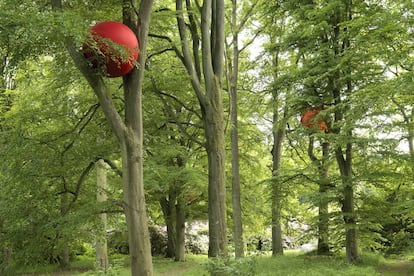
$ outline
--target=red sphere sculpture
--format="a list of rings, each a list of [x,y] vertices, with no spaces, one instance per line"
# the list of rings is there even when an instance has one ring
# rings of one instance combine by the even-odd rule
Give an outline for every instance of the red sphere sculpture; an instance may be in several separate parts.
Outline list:
[[[317,117],[317,116],[320,111],[319,109],[315,109],[313,110],[309,110],[304,113],[301,118],[301,124],[307,128],[312,128],[317,127],[321,130],[325,131],[325,133],[328,129],[326,124],[322,119],[318,118]]]
[[[101,66],[105,70],[107,77],[118,77],[126,75],[133,69],[138,58],[139,48],[139,43],[133,31],[128,27],[120,22],[112,21],[107,21],[98,23],[90,28],[91,39],[86,42],[83,46],[84,55],[89,59],[94,67]]]

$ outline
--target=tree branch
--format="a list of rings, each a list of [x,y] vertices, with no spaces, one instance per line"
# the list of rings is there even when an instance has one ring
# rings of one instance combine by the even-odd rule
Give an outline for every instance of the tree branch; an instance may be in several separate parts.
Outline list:
[[[99,104],[95,104],[90,108],[78,123],[73,130],[73,131],[78,127],[80,127],[76,134],[75,136],[70,143],[65,146],[61,154],[62,157],[72,146],[73,146],[75,142],[80,136],[83,131],[90,122],[94,116],[99,106]],[[80,125],[81,123],[85,118],[87,118],[86,122],[82,125],[80,126]]]
[[[155,80],[152,78],[151,77],[154,90],[154,92],[158,93],[159,95],[168,97],[172,99],[185,109],[190,112],[194,114],[201,120],[202,120],[202,118],[200,114],[194,109],[184,103],[175,96],[164,92],[160,90],[156,87]]]
[[[191,6],[191,2],[190,0],[186,0],[186,6],[190,24],[189,25],[190,32],[192,37],[193,47],[193,56],[195,67],[195,69],[197,73],[198,79],[201,79],[201,63],[199,54],[200,38],[199,34],[198,33],[197,26],[195,18],[195,13],[192,8]]]
[[[67,207],[63,210],[62,215],[63,216],[65,216],[69,211],[77,200],[79,195],[80,190],[86,176],[87,176],[94,166],[96,162],[97,161],[93,161],[89,163],[89,164],[82,172],[76,184],[75,190],[73,191],[66,190],[68,191],[66,192],[70,192],[73,196],[72,200],[70,202]]]
[[[148,36],[150,37],[162,39],[168,41],[171,45],[172,48],[176,54],[177,57],[181,60],[184,65],[185,63],[184,57],[179,50],[173,43],[171,38],[167,36],[155,34],[149,33]],[[147,58],[149,58],[154,55],[151,55]]]
[[[192,86],[196,94],[201,106],[207,106],[207,100],[202,88],[198,74],[194,62],[191,57],[191,53],[190,48],[187,41],[186,28],[187,30],[186,24],[184,20],[183,13],[184,13],[183,8],[183,0],[177,0],[176,3],[177,16],[176,17],[182,46],[183,58],[183,63],[186,68],[188,73],[189,73]]]
[[[163,95],[167,95],[173,98],[175,98],[175,97],[161,91],[157,88],[155,81],[153,78],[151,78],[154,91],[155,92],[157,93],[163,103],[163,104],[169,115],[170,116],[175,119],[174,120],[181,132],[191,140],[197,144],[201,146],[206,146],[201,143],[201,142],[196,139],[195,139],[187,132],[185,127],[183,127],[183,125],[177,118],[173,111],[172,111],[170,106],[163,97]],[[200,117],[196,112],[195,114],[200,118]]]
[[[100,74],[91,70],[91,69],[87,61],[70,39],[66,39],[65,45],[75,65],[80,71],[87,81],[97,96],[101,105],[106,118],[111,128],[119,140],[123,142],[125,130],[125,126],[123,122],[112,101],[111,95]],[[63,10],[62,0],[51,0],[52,10],[62,12]]]
[[[96,162],[100,159],[101,159],[110,166],[110,167],[118,176],[122,177],[123,174],[121,169],[119,169],[117,165],[112,161],[108,159],[101,157],[96,157],[95,162]]]
[[[316,156],[315,157],[314,150],[314,137],[312,136],[309,137],[308,151],[308,155],[310,159],[313,163],[318,163],[318,166],[320,162]]]

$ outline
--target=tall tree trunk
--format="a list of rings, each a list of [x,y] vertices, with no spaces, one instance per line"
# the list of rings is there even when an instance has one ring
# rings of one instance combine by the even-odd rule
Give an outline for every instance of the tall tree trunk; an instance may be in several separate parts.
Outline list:
[[[70,249],[68,244],[69,243],[65,241],[62,247],[60,256],[59,263],[62,268],[66,268],[69,267],[70,263]]]
[[[330,253],[329,240],[329,201],[327,198],[327,194],[329,186],[328,172],[327,161],[329,157],[329,151],[330,145],[326,142],[322,143],[322,158],[319,160],[314,153],[314,136],[310,136],[309,140],[308,153],[309,158],[317,169],[318,173],[319,196],[318,203],[318,236],[317,255],[327,255]]]
[[[244,257],[243,227],[242,224],[242,211],[240,193],[240,183],[239,160],[239,146],[238,142],[239,138],[238,133],[238,98],[237,94],[239,58],[238,40],[237,19],[237,0],[232,0],[232,10],[233,56],[233,62],[231,63],[229,58],[229,69],[230,76],[229,80],[230,94],[230,101],[231,111],[230,115],[231,133],[230,132],[231,140],[231,149],[232,187],[233,227],[233,235],[235,250],[235,257],[240,258]]]
[[[412,110],[410,115],[408,116],[404,113],[404,109],[402,107],[403,113],[403,115],[405,119],[405,121],[407,125],[407,131],[408,135],[407,137],[409,148],[410,155],[412,160],[410,161],[414,161],[414,124],[413,126],[414,118],[414,110]]]
[[[348,262],[355,263],[359,261],[358,245],[356,224],[356,220],[354,208],[354,195],[352,179],[347,181],[345,181],[343,206],[342,208],[344,219],[346,231],[346,254]]]
[[[352,163],[353,159],[352,148],[352,142],[346,142],[345,151],[341,145],[337,146],[335,150],[335,154],[343,185],[343,190],[342,209],[343,219],[345,224],[346,240],[345,239],[347,261],[351,263],[359,262],[356,216],[354,209],[354,191],[352,175]],[[342,103],[341,99],[340,90],[334,86],[333,93],[336,107]],[[336,109],[335,112],[335,122],[338,124],[344,120],[344,115],[342,110]],[[347,133],[347,139],[352,140],[352,132],[350,129]],[[334,129],[335,134],[339,134],[339,129]],[[348,83],[348,93],[350,93],[351,87]]]
[[[185,261],[185,226],[187,197],[183,192],[183,187],[186,183],[180,179],[173,182],[169,183],[169,194],[168,199],[163,197],[160,201],[167,227],[167,257],[174,257],[174,261],[181,262]],[[169,164],[172,168],[176,168],[180,170],[184,170],[186,165],[186,161],[180,154],[174,157],[176,158],[171,158]],[[187,142],[183,138],[177,139],[174,135],[169,138],[174,142],[178,142],[180,146],[185,147]]]
[[[142,147],[134,143],[128,143],[123,149],[123,171],[124,193],[124,206],[128,229],[129,251],[131,262],[131,275],[152,275],[152,261],[150,239],[148,227],[143,185],[142,164]]]
[[[414,109],[410,111],[407,111],[405,104],[406,103],[401,103],[396,99],[394,97],[390,97],[399,110],[403,118],[405,126],[406,133],[406,137],[405,137],[408,143],[408,147],[410,156],[410,160],[413,165],[412,170],[412,174],[414,179],[414,123]]]
[[[272,255],[283,255],[283,245],[281,221],[282,199],[282,189],[280,181],[281,157],[283,140],[285,135],[285,131],[284,120],[279,117],[278,103],[277,96],[277,92],[273,92],[273,102],[274,106],[273,115],[273,138],[274,142],[272,150],[272,197],[271,195],[272,203]]]
[[[272,92],[273,114],[272,131],[273,137],[272,160],[272,192],[271,196],[272,204],[272,256],[283,255],[283,247],[281,215],[282,205],[282,189],[280,181],[281,158],[283,141],[285,136],[285,130],[287,111],[287,106],[285,103],[283,110],[283,116],[280,116],[281,103],[279,97],[279,91],[273,88]],[[278,77],[279,61],[279,53],[277,52],[273,55],[272,61],[274,70],[273,75],[274,81],[276,81]]]
[[[62,244],[60,253],[59,258],[59,265],[63,268],[65,268],[69,266],[70,262],[70,248],[68,242],[68,238],[66,237],[62,237],[60,230],[57,234],[57,243],[62,242]],[[61,215],[62,217],[66,215],[67,215],[67,209],[69,204],[69,200],[68,196],[69,196],[68,192],[64,192],[61,196]],[[65,181],[64,178],[63,181]],[[58,226],[61,227],[63,226]]]
[[[336,150],[336,158],[341,173],[343,188],[343,199],[342,206],[343,218],[345,223],[346,239],[346,254],[348,262],[355,263],[359,261],[356,215],[354,209],[354,183],[352,177],[353,156],[352,137],[352,129],[346,130],[345,131],[348,141],[346,144],[344,149],[339,146]],[[351,68],[346,67],[342,70],[346,76],[346,87],[345,92],[347,95],[351,95],[353,89]],[[345,19],[352,22],[352,0],[345,0]],[[345,34],[343,40],[342,51],[345,52],[351,47],[349,36]],[[333,94],[336,107],[341,103],[341,94],[340,90],[335,89]],[[337,122],[346,119],[341,111],[337,110],[335,114],[335,118]],[[340,27],[336,26],[338,33]]]
[[[329,190],[330,183],[328,175],[328,170],[327,161],[329,158],[329,151],[330,145],[328,142],[322,143],[322,154],[321,165],[319,171],[319,193],[320,197],[318,207],[318,240],[317,255],[330,255],[329,234],[329,199],[327,194]]]
[[[191,5],[191,1],[186,1],[186,5],[190,22],[189,25],[184,18],[183,0],[176,0],[177,20],[182,46],[182,55],[177,49],[177,54],[183,62],[190,77],[191,83],[199,101],[203,120],[206,142],[206,149],[208,160],[208,195],[209,229],[209,257],[216,257],[220,255],[226,255],[226,197],[225,174],[225,150],[224,127],[224,115],[222,97],[222,82],[224,51],[224,0],[204,0],[201,11],[201,37],[198,32],[194,14]],[[189,29],[194,47],[192,51],[188,43],[187,33]],[[201,38],[201,45],[202,67],[199,58],[198,48],[200,36]],[[200,84],[204,81],[204,86]]]
[[[326,194],[327,190],[325,185],[319,185],[319,193],[321,197],[319,201],[318,208],[318,234],[317,255],[330,255],[329,234],[329,215],[328,202],[323,198]]]
[[[354,195],[352,173],[352,163],[353,159],[352,148],[352,142],[347,142],[344,150],[342,145],[338,145],[335,150],[335,154],[343,185],[342,211],[345,226],[346,240],[345,239],[347,261],[351,263],[359,262],[357,233],[356,216],[354,210]],[[333,85],[333,94],[336,107],[342,104],[340,89]],[[343,111],[337,108],[335,111],[335,123],[339,124],[345,120]],[[348,141],[352,140],[352,130],[346,131]],[[348,93],[351,93],[351,86],[348,82]],[[333,129],[336,134],[340,133],[340,129]],[[335,81],[331,80],[334,85]]]
[[[96,265],[98,269],[103,271],[106,273],[109,267],[109,262],[107,248],[107,240],[106,236],[107,224],[107,214],[103,212],[99,216],[100,218],[101,230],[98,235],[96,243]],[[105,162],[101,159],[99,159],[96,164],[97,186],[97,200],[98,204],[106,202],[107,198],[106,190],[107,188],[107,183]]]
[[[177,200],[176,211],[176,242],[175,261],[180,262],[186,261],[185,260],[185,218],[186,214],[185,211],[185,207],[186,203],[184,195],[180,195]]]
[[[343,188],[342,212],[345,225],[346,241],[345,239],[346,249],[346,255],[348,262],[354,263],[359,261],[356,222],[356,217],[354,209],[354,196],[352,174],[352,143],[347,143],[344,157],[342,148],[338,147],[336,150],[336,157],[339,168],[341,173]]]
[[[125,106],[125,123],[126,129],[121,140],[121,148],[123,164],[123,173],[125,209],[128,228],[129,245],[129,252],[131,260],[131,275],[152,275],[152,262],[150,238],[147,221],[144,187],[143,176],[143,139],[142,104],[142,87],[146,56],[146,48],[152,4],[152,0],[144,1],[140,1],[139,15],[135,12],[138,5],[138,0],[123,0],[123,22],[132,29],[137,36],[140,44],[140,51],[138,60],[139,70],[136,68],[130,73],[123,77]]]
[[[160,199],[160,203],[164,218],[167,229],[167,242],[166,257],[169,258],[173,258],[175,257],[176,245],[176,208],[174,203],[175,201],[175,195],[170,192],[168,198],[164,197]]]
[[[412,177],[414,180],[414,124],[413,126],[414,118],[414,108],[411,112],[411,114],[406,114],[406,113],[403,106],[399,105],[398,105],[400,109],[407,127],[407,138],[409,149],[410,158],[412,169],[411,167],[412,173]]]
[[[326,142],[322,143],[322,158],[319,160],[315,155],[313,151],[314,147],[314,138],[315,137],[311,136],[309,141],[308,154],[309,157],[317,169],[318,173],[319,196],[318,205],[318,236],[317,255],[330,255],[329,236],[329,200],[327,197],[327,193],[329,189],[330,182],[328,176],[328,170],[327,161],[329,158],[329,152],[330,144]]]
[[[176,242],[175,261],[180,261],[181,262],[185,261],[185,229],[186,211],[187,197],[183,193],[182,187],[186,184],[182,180],[178,180],[177,186],[179,190],[175,208],[176,212]],[[176,164],[180,169],[184,169],[186,165],[186,161],[182,156],[178,155],[176,158]],[[184,139],[180,138],[179,143],[183,148],[186,144]]]
[[[342,212],[345,225],[346,238],[345,242],[346,246],[346,251],[347,261],[351,263],[355,263],[359,261],[356,216],[354,209],[354,185],[352,177],[353,151],[352,144],[352,130],[344,130],[348,141],[345,146],[345,150],[340,144],[335,148],[335,154],[342,181],[343,187]],[[336,107],[342,104],[340,89],[333,85],[333,94]],[[335,123],[339,124],[346,120],[345,119],[343,110],[337,108],[335,111]],[[347,86],[347,92],[349,95],[353,89],[349,80]],[[340,129],[333,129],[336,134],[340,133]],[[335,81],[331,80],[334,85]]]
[[[226,198],[225,175],[225,151],[224,128],[221,98],[215,103],[214,102],[215,108],[208,108],[205,115],[206,119],[205,125],[206,149],[208,156],[208,177],[209,181],[208,190],[209,227],[209,250],[208,255],[211,257],[216,257],[220,255],[226,255],[226,242],[227,238],[226,233]],[[215,111],[216,108],[222,111]]]
[[[206,142],[206,149],[208,157],[209,185],[208,184],[209,227],[209,234],[210,238],[209,251],[209,256],[214,257],[227,254],[226,249],[227,242],[226,227],[226,197],[225,174],[225,150],[224,127],[224,116],[221,81],[223,70],[224,48],[224,0],[204,0],[202,10],[202,23],[201,27],[203,71],[207,98],[202,108],[204,108],[204,123]]]
[[[271,195],[272,203],[272,256],[283,255],[284,251],[283,248],[283,244],[281,222],[282,198],[282,190],[280,180],[281,157],[282,147],[282,142],[284,138],[284,128],[277,123],[276,124],[278,115],[274,115],[274,126],[273,134],[274,142],[272,152],[272,197]]]

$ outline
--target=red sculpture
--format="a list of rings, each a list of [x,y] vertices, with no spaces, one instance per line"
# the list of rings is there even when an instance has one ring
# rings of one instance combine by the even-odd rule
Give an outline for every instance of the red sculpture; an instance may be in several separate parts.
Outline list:
[[[320,111],[320,109],[312,109],[314,110],[309,110],[304,113],[301,118],[301,124],[307,128],[314,128],[316,127],[325,132],[328,130],[326,123],[320,118],[316,115],[318,115]]]
[[[108,77],[118,77],[123,76],[130,72],[133,69],[138,58],[139,48],[139,43],[133,31],[128,27],[120,22],[112,21],[106,21],[97,24],[91,27],[90,32],[92,38],[83,45],[83,50],[84,54],[91,62],[94,67],[101,66],[103,67]]]

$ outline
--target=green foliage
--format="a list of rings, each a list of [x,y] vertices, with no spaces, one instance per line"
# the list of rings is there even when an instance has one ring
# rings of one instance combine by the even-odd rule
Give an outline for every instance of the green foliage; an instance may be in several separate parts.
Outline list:
[[[112,150],[113,140],[108,134],[107,129],[101,126],[102,115],[98,111],[91,94],[84,93],[85,85],[77,79],[72,67],[64,66],[66,57],[58,50],[54,54],[36,57],[37,53],[32,53],[13,70],[16,86],[5,92],[12,100],[12,106],[2,115],[1,156],[5,162],[0,166],[1,176],[1,204],[10,208],[2,208],[0,213],[2,232],[0,240],[3,245],[8,244],[12,249],[12,258],[16,265],[54,263],[59,261],[62,248],[69,246],[74,254],[82,241],[93,239],[94,232],[89,229],[95,222],[92,218],[99,210],[94,203],[95,191],[93,182],[88,176],[92,169],[96,156],[109,156]],[[101,141],[95,136],[101,135]]]
[[[414,247],[414,233],[411,232],[407,229],[402,229],[398,232],[394,232],[391,238],[391,245],[387,248],[386,253],[388,254],[392,254],[401,255],[407,252],[409,252],[413,251]]]

